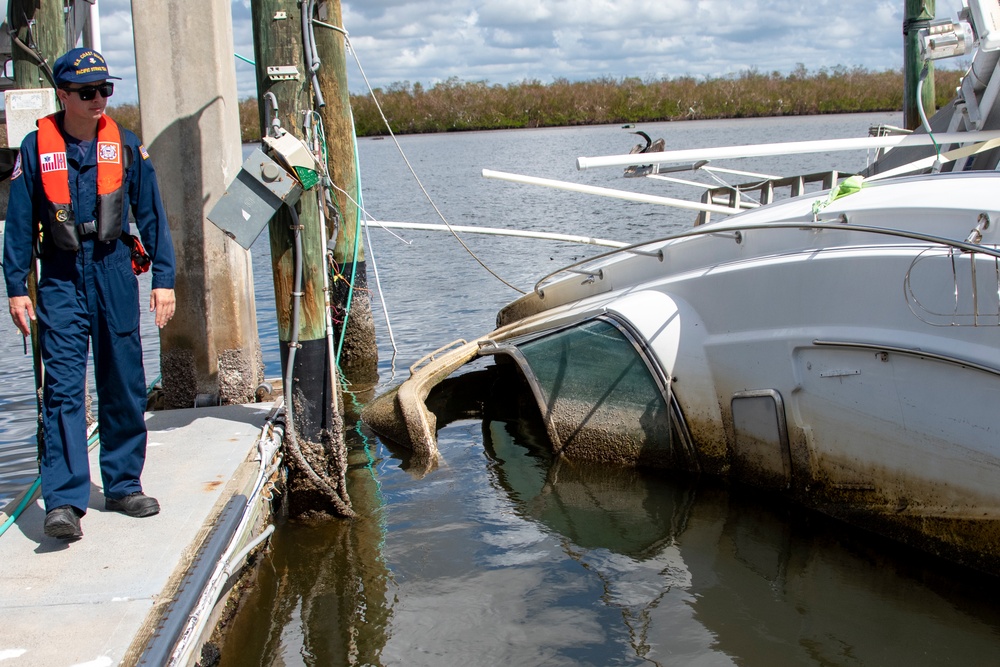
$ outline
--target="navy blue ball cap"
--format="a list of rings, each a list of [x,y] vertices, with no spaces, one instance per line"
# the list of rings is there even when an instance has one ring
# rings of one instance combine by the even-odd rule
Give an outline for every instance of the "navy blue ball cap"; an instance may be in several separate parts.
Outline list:
[[[104,57],[95,50],[87,48],[77,48],[69,51],[57,59],[53,67],[53,76],[57,86],[62,86],[68,84],[82,84],[111,79],[121,79],[110,75]]]

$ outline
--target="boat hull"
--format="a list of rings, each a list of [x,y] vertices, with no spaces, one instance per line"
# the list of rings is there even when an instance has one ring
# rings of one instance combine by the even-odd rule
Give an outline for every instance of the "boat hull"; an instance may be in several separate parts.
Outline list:
[[[913,178],[887,182],[834,202],[817,218],[807,197],[767,207],[686,234],[597,257],[548,277],[532,293],[505,308],[497,317],[500,328],[475,344],[482,351],[544,336],[600,318],[619,323],[662,384],[665,403],[675,407],[676,431],[689,441],[694,456],[688,468],[780,494],[801,504],[953,560],[990,571],[1000,564],[1000,410],[1000,256],[995,228],[998,175],[981,173]],[[534,389],[543,417],[555,403],[543,385]],[[581,425],[549,424],[554,442]],[[562,453],[606,460],[587,447]]]

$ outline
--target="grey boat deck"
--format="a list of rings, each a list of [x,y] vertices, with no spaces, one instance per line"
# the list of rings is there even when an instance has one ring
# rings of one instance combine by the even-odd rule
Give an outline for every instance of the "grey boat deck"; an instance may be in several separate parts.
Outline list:
[[[211,531],[227,508],[246,501],[245,493],[258,467],[256,444],[272,404],[243,405],[146,413],[149,438],[143,481],[144,491],[160,500],[162,511],[157,516],[140,519],[105,511],[98,464],[98,447],[91,452],[92,487],[88,512],[82,520],[84,539],[69,543],[44,536],[42,528],[44,512],[40,498],[36,498],[0,539],[0,665],[85,665],[92,667],[148,660],[151,645],[160,642],[159,654],[169,650],[174,638],[164,631],[163,613],[184,586],[192,587],[192,570],[215,567],[196,556],[201,545],[213,539]],[[17,499],[5,511],[13,512]]]

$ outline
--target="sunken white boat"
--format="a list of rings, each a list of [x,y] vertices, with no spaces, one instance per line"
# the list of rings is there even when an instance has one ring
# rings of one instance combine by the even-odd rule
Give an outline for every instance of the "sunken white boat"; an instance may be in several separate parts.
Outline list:
[[[683,233],[599,255],[542,278],[531,292],[499,311],[496,330],[470,342],[460,341],[429,356],[401,386],[370,404],[362,416],[381,436],[411,449],[418,464],[434,465],[436,431],[449,413],[470,416],[500,400],[541,421],[558,456],[717,476],[786,496],[797,503],[959,562],[993,571],[1000,565],[1000,345],[1000,182],[993,105],[999,84],[997,51],[980,51],[957,99],[924,125],[939,137],[920,146],[894,149],[872,166],[865,178],[702,224]],[[493,362],[463,368],[484,356]]]

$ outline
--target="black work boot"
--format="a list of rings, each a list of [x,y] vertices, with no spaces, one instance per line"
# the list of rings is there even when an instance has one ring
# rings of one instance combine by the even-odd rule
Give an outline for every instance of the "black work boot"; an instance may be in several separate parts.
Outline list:
[[[44,522],[44,532],[46,536],[67,540],[77,540],[83,536],[79,515],[76,509],[69,505],[62,505],[47,512]]]
[[[152,516],[159,513],[160,509],[159,505],[156,499],[145,495],[141,492],[135,492],[121,498],[115,499],[106,497],[106,510],[120,512],[132,517],[145,517]]]

